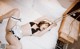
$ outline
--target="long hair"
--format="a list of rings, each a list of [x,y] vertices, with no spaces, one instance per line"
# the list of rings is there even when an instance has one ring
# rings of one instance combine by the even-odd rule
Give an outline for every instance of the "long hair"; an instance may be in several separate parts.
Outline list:
[[[45,21],[41,21],[36,25],[39,27],[43,25],[44,24],[48,24],[49,27],[50,25],[50,23]]]

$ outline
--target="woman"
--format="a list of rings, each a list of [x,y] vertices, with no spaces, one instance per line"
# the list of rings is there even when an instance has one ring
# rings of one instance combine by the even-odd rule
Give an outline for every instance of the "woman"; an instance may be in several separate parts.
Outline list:
[[[27,36],[41,36],[48,31],[54,26],[57,24],[48,20],[50,18],[44,17],[42,17],[38,19],[33,22],[25,23],[27,24],[20,26],[18,29],[17,25],[17,21],[20,21],[19,17],[20,11],[18,9],[14,9],[1,16],[0,17],[0,21],[1,23],[4,19],[9,18],[6,28],[6,39],[9,44],[6,46],[6,49],[21,49],[21,47],[22,49],[21,44],[19,40],[22,38],[20,37]],[[19,31],[19,32],[18,33],[18,31]],[[21,31],[21,32],[20,33],[20,31]]]

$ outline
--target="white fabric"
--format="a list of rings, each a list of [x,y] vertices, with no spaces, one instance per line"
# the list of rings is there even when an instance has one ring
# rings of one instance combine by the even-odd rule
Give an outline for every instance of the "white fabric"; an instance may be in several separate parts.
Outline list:
[[[22,48],[25,49],[54,49],[55,48],[58,37],[58,30],[60,25],[60,21],[57,26],[58,27],[54,27],[50,30],[52,31],[49,31],[42,36],[41,37],[33,36],[26,36],[22,38],[21,38],[20,42],[22,43]]]
[[[14,31],[14,35],[20,38],[22,38],[23,34],[22,36],[22,30],[21,32],[20,26],[17,25],[13,27],[12,30]]]
[[[44,34],[44,35],[40,37],[34,36],[24,36],[26,37],[21,38],[20,43],[21,41],[22,47],[24,49],[55,49],[56,44],[58,37],[58,30],[60,25],[60,21],[57,26],[57,27],[52,28],[51,31],[48,32]],[[65,9],[62,7],[61,6],[58,2],[57,0],[53,1],[55,3],[52,3],[52,5],[48,7],[47,6],[47,2],[45,2],[47,0],[44,0],[44,1],[43,3],[43,0],[41,0],[40,0],[40,4],[39,2],[36,4],[35,5],[33,8],[33,10],[29,10],[27,16],[28,16],[26,20],[27,20],[27,22],[35,20],[40,17],[44,16],[48,16],[48,17],[52,16],[53,17],[53,21],[54,20],[62,16],[62,15],[66,9]],[[50,2],[49,1],[49,3],[50,3]],[[48,5],[49,5],[49,4],[48,3]],[[46,7],[46,8],[45,9],[45,7]],[[51,7],[51,8],[50,9],[50,7]],[[34,11],[35,10],[37,11]],[[24,18],[25,20],[25,17]]]
[[[50,31],[46,32],[43,36],[39,37],[35,36],[28,36],[22,37],[22,32],[19,26],[14,26],[12,30],[14,31],[15,35],[21,38],[20,42],[22,43],[22,48],[25,49],[55,49],[56,44],[58,37],[58,30],[60,25],[60,21],[57,26],[52,28]]]
[[[19,25],[17,24],[13,26],[12,31],[14,31],[14,35],[20,38],[22,38],[22,32]],[[17,22],[20,20],[15,20],[19,18],[14,19],[15,17],[16,16],[12,16],[11,20]]]
[[[55,19],[61,16],[62,16],[62,15],[66,9],[65,9],[62,7],[60,5],[57,0],[46,0],[48,1],[45,0],[34,0],[36,1],[34,5],[35,6],[31,8],[27,8],[30,7],[31,4],[27,4],[30,2],[26,2],[29,0],[23,0],[24,2],[19,1],[21,2],[19,3],[23,3],[18,5],[19,4],[15,4],[11,3],[11,7],[13,5],[19,8],[20,9],[21,9],[20,13],[21,12],[20,16],[22,17],[23,21],[22,23],[17,23],[20,24],[26,24],[24,23],[29,22],[38,18],[41,16],[51,16]],[[59,26],[58,26],[54,28],[49,32],[48,32],[42,36],[41,37],[29,36],[24,37],[20,40],[22,44],[22,48],[25,49],[54,49],[57,41],[56,41],[58,38],[58,30]],[[5,27],[3,27],[6,22],[7,25],[6,21],[4,22],[2,23],[4,24],[0,24],[0,28],[1,26],[0,31],[2,32],[2,33],[1,32],[0,34],[1,34],[0,36],[1,38],[0,38],[2,41],[3,42],[4,42],[3,40],[3,36],[2,38],[1,36],[2,35],[4,35],[3,32],[3,30],[5,33],[5,29],[3,29],[7,26],[5,24]],[[3,8],[6,9],[11,9],[9,8]],[[52,3],[50,2],[49,1],[52,1]],[[61,23],[57,24],[60,25],[60,24]],[[25,6],[28,5],[30,6]],[[40,3],[38,2],[40,1]],[[49,4],[47,3],[49,2]],[[1,5],[3,5],[2,3]]]

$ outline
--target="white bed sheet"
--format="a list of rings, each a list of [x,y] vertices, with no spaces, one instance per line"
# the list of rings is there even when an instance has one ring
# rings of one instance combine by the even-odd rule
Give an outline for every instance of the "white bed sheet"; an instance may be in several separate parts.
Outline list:
[[[49,31],[42,36],[41,37],[33,36],[27,36],[23,37],[20,41],[22,44],[23,49],[55,49],[56,44],[58,37],[58,31],[60,24],[60,23],[59,21],[57,26],[52,28],[51,31]]]
[[[47,0],[41,0],[41,1],[40,0],[37,0],[41,2],[37,4],[35,4],[35,6],[32,8],[29,9],[29,8],[27,8],[27,6],[25,6],[23,7],[23,6],[18,6],[16,5],[16,7],[18,7],[20,9],[20,12],[23,12],[20,15],[22,19],[22,22],[18,24],[25,24],[25,22],[29,22],[34,20],[42,16],[52,16],[54,18],[54,20],[62,16],[62,15],[66,9],[62,7],[58,2],[57,0],[52,0],[53,2],[51,6],[49,6],[50,8],[47,7]],[[52,30],[46,33],[47,33],[40,37],[35,37],[35,36],[26,36],[22,38],[20,41],[21,42],[22,46],[23,49],[55,49],[56,43],[58,38],[58,30],[61,22],[58,23],[58,25],[56,27],[52,28]],[[0,30],[1,32],[5,32],[5,29],[4,29],[6,27],[5,22],[7,24],[6,20],[4,21],[3,24],[0,24],[0,27],[1,27]],[[2,38],[0,35],[0,38],[1,40],[6,40]],[[5,25],[5,27],[2,26]],[[23,5],[25,5],[24,3]],[[50,5],[49,3],[48,5]],[[0,33],[1,35],[2,33]],[[2,41],[4,43],[4,41]],[[3,35],[5,35],[3,34]],[[22,3],[22,2],[21,2]],[[27,11],[27,12],[26,12]],[[48,11],[48,12],[47,11]],[[26,21],[25,20],[26,20]],[[24,22],[25,21],[25,22]],[[24,23],[23,22],[24,22]],[[3,29],[4,29],[4,30]],[[2,31],[3,30],[3,31]]]
[[[55,49],[56,43],[58,38],[58,29],[59,29],[60,25],[61,22],[58,22],[58,25],[55,27],[52,28],[52,30],[46,33],[47,33],[40,37],[35,37],[35,36],[26,36],[26,37],[24,37],[21,39],[22,47],[23,47],[23,49]],[[39,3],[36,1],[36,3],[34,4],[33,10],[36,10],[36,11],[40,15],[41,14],[41,16],[48,16],[49,17],[49,16],[52,16],[53,17],[53,20],[57,19],[57,18],[61,17],[65,10],[67,10],[61,6],[57,0],[52,0],[53,2],[51,3],[49,2],[49,4],[47,4],[48,3],[48,0],[38,0],[39,1]],[[34,20],[35,19],[35,17],[37,18],[40,18],[36,16],[30,18],[34,18],[34,19],[31,19],[31,20]],[[51,5],[51,6],[47,6],[47,5]],[[34,12],[31,12],[33,14]],[[49,11],[47,12],[47,11]],[[37,4],[36,3],[37,3]]]

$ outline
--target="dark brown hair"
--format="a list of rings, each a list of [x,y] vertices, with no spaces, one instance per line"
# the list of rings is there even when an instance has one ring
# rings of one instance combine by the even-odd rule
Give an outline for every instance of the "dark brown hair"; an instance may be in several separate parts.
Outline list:
[[[36,25],[39,27],[44,24],[48,24],[49,27],[50,25],[51,24],[45,21],[41,21]]]

